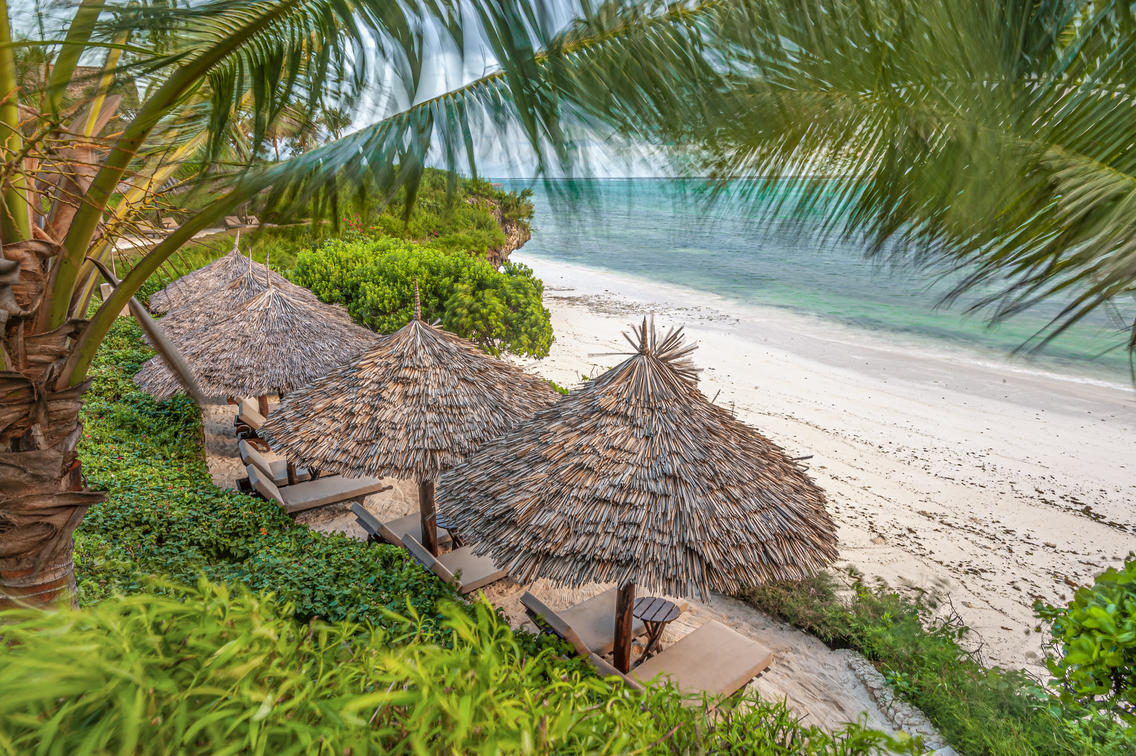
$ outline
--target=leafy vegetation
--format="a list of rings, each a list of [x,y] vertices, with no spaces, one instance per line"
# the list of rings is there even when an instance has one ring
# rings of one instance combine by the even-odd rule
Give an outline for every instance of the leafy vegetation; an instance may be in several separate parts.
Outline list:
[[[1024,672],[983,666],[962,644],[968,629],[954,618],[935,618],[928,599],[907,597],[880,584],[870,586],[854,573],[850,583],[851,595],[842,600],[835,577],[825,574],[797,583],[774,583],[746,593],[742,599],[813,634],[834,647],[855,649],[877,665],[896,691],[924,712],[959,753],[1004,756],[1035,754],[1130,754],[1133,743],[1119,727],[1079,717],[1079,712],[1063,709],[1045,688],[1028,677]]]
[[[107,493],[106,500],[90,509],[76,535],[76,573],[82,604],[89,605],[114,593],[165,590],[151,582],[154,575],[178,583],[195,583],[199,576],[273,592],[293,607],[298,619],[366,621],[383,626],[388,611],[416,613],[427,622],[438,622],[437,602],[454,594],[395,547],[366,545],[345,536],[321,534],[295,524],[273,503],[214,486],[202,458],[200,414],[189,399],[181,396],[160,404],[134,386],[130,377],[152,353],[141,339],[141,329],[133,319],[118,319],[92,367],[92,383],[83,411],[84,433],[79,452],[88,484]]]
[[[498,272],[486,260],[461,252],[453,252],[393,239],[329,241],[316,250],[299,254],[292,276],[296,282],[313,290],[322,300],[345,305],[358,321],[380,332],[391,332],[405,325],[414,315],[415,281],[419,286],[423,319],[440,320],[443,327],[473,341],[494,355],[505,351],[537,357],[547,356],[553,338],[549,314],[542,304],[543,285],[526,266],[506,262]]]
[[[863,754],[891,749],[918,754],[913,741],[896,742],[854,724],[833,735],[800,724],[782,704],[751,700],[724,704],[720,714],[710,719],[702,706],[686,706],[671,689],[659,688],[640,694],[599,678],[545,646],[528,645],[487,604],[442,606],[447,645],[411,616],[386,623],[393,631],[352,623],[294,622],[298,612],[273,598],[202,581],[195,589],[170,587],[170,596],[116,597],[79,612],[10,611],[0,615],[0,639],[6,644],[0,667],[0,752],[11,753],[245,753],[645,753]]]
[[[1050,632],[1058,653],[1047,659],[1048,668],[1061,686],[1061,699],[1065,704],[1079,706],[1107,717],[1117,716],[1128,723],[1130,735],[1136,740],[1136,555],[1131,555],[1122,569],[1110,568],[1098,576],[1093,586],[1079,588],[1066,607],[1038,606],[1040,615],[1051,622]]]

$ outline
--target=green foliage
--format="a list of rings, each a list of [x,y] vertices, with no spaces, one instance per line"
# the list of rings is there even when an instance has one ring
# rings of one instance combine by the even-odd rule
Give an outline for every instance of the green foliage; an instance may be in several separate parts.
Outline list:
[[[1047,658],[1048,668],[1060,685],[1062,701],[1110,716],[1118,716],[1128,723],[1130,734],[1136,739],[1136,555],[1130,555],[1122,570],[1110,568],[1098,576],[1092,587],[1083,587],[1077,590],[1072,601],[1065,607],[1038,605],[1039,614],[1051,622],[1051,636],[1058,648],[1058,654]]]
[[[488,753],[668,753],[849,754],[919,751],[913,741],[894,741],[854,724],[833,735],[799,724],[783,705],[751,699],[725,703],[712,719],[703,706],[687,706],[671,689],[659,688],[640,694],[594,676],[547,646],[528,649],[488,605],[443,606],[445,646],[412,615],[387,621],[397,632],[352,623],[294,622],[295,611],[271,598],[202,581],[195,589],[170,587],[170,595],[116,597],[84,611],[8,611],[0,615],[0,752],[9,753]]]
[[[800,582],[775,583],[747,592],[742,599],[813,634],[832,647],[854,649],[873,661],[902,696],[922,710],[959,753],[999,756],[1018,754],[1129,754],[1131,745],[1115,727],[1086,728],[1078,713],[1054,707],[1055,699],[1022,671],[985,667],[960,644],[968,630],[955,618],[933,619],[931,603],[924,597],[910,598],[879,584],[871,587],[853,573],[850,596],[842,601],[834,577],[825,574]]]
[[[382,333],[396,331],[413,317],[415,280],[419,284],[423,319],[440,320],[443,327],[475,342],[492,355],[505,351],[537,357],[547,356],[553,338],[549,316],[542,303],[543,285],[526,266],[506,262],[498,272],[486,260],[460,252],[451,252],[394,239],[348,241],[332,240],[316,250],[299,254],[293,276],[295,281],[313,290],[322,300],[345,305],[357,320]]]
[[[298,617],[385,623],[386,611],[413,611],[434,623],[437,619],[437,601],[454,596],[451,590],[419,567],[400,550],[385,546],[368,546],[345,536],[320,534],[295,524],[275,504],[214,486],[202,459],[200,414],[185,396],[159,403],[135,387],[129,378],[152,353],[141,339],[141,328],[131,319],[119,319],[108,336],[91,371],[93,381],[83,410],[84,436],[78,451],[89,486],[107,492],[107,499],[90,510],[76,534],[76,573],[83,605],[98,601],[113,593],[164,589],[151,583],[154,575],[179,583],[193,583],[200,576],[274,592],[293,607]]]

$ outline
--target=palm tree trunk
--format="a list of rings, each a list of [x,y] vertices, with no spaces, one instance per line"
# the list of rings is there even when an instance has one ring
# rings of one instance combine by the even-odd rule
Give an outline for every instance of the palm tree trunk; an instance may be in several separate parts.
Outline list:
[[[27,327],[34,318],[42,275],[36,276],[39,262],[18,244],[5,245],[0,263],[0,411],[0,608],[17,604],[50,605],[67,595],[76,600],[72,557],[73,533],[89,506],[103,499],[101,494],[84,490],[75,450],[82,434],[79,412],[88,381],[58,390],[56,385],[83,322],[73,320],[50,332],[34,333]]]
[[[84,490],[75,448],[81,436],[79,410],[86,383],[61,391],[49,391],[44,385],[35,386],[27,375],[12,370],[0,372],[0,434],[6,449],[0,453],[0,608],[21,604],[44,606],[56,603],[65,595],[76,601],[72,555],[74,530],[89,507],[102,499],[103,494]]]

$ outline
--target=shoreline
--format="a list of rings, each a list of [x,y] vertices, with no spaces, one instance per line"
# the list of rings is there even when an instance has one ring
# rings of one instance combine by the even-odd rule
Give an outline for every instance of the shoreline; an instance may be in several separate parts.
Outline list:
[[[628,348],[621,335],[633,322],[653,312],[661,329],[682,325],[699,348],[693,355],[703,391],[796,456],[812,455],[809,472],[828,493],[830,511],[838,524],[841,562],[895,585],[927,590],[944,598],[974,632],[969,641],[990,662],[1041,673],[1041,636],[1034,632],[1033,600],[1067,601],[1074,585],[1084,584],[1136,548],[1136,487],[1130,450],[1136,445],[1136,389],[1121,384],[977,358],[962,350],[930,350],[924,345],[776,308],[745,305],[720,296],[515,252],[510,258],[530,266],[545,283],[545,306],[551,311],[556,338],[549,358],[525,361],[525,367],[568,387],[613,365]]]

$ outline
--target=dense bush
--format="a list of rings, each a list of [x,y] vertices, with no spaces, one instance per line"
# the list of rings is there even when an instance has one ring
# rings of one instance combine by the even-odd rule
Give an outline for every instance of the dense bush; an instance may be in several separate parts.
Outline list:
[[[504,351],[537,357],[547,356],[553,338],[549,316],[542,303],[543,285],[526,266],[506,262],[499,272],[485,260],[460,252],[450,252],[395,239],[330,241],[316,250],[299,254],[292,276],[296,282],[313,290],[322,300],[345,305],[356,319],[381,333],[391,332],[405,325],[413,315],[415,280],[419,284],[423,318],[440,321],[444,328],[472,340],[493,355]]]
[[[89,510],[76,535],[76,570],[82,604],[89,604],[115,592],[152,590],[151,576],[192,584],[200,576],[275,592],[294,607],[299,619],[362,620],[382,624],[388,610],[405,613],[409,608],[434,622],[438,600],[453,596],[452,591],[423,570],[398,548],[366,545],[345,536],[321,534],[293,523],[275,504],[214,486],[202,458],[200,414],[185,396],[159,403],[136,388],[129,378],[152,353],[141,340],[141,330],[132,319],[119,319],[103,346],[91,371],[93,381],[83,410],[84,434],[79,454],[89,486],[107,492],[107,499]]]
[[[838,593],[839,582],[825,573],[807,581],[775,583],[747,592],[742,599],[813,634],[833,647],[855,649],[875,663],[899,694],[921,709],[959,753],[998,756],[1045,754],[1131,754],[1133,744],[1120,729],[1088,722],[1077,714],[1055,706],[1056,699],[1022,671],[986,667],[961,645],[968,629],[955,618],[936,619],[927,600],[903,595],[880,584],[869,586],[854,572],[849,586],[852,594],[843,600]]]
[[[686,706],[671,690],[660,688],[640,694],[599,678],[559,657],[551,648],[527,648],[488,605],[443,607],[450,645],[438,645],[432,633],[421,633],[413,616],[389,623],[397,633],[349,623],[297,623],[276,600],[203,582],[195,589],[175,589],[169,597],[146,595],[111,599],[82,612],[0,612],[0,751],[11,753],[350,753],[645,753],[859,754],[879,752],[889,746],[906,753],[919,753],[913,741],[895,742],[853,724],[834,736],[798,723],[782,704],[748,700],[726,703],[714,718],[701,706]]]
[[[1118,716],[1128,723],[1132,735],[1136,738],[1136,555],[1130,555],[1122,570],[1110,568],[1098,576],[1093,586],[1078,588],[1072,601],[1065,607],[1038,606],[1040,615],[1051,622],[1051,635],[1058,653],[1047,659],[1048,667],[1060,685],[1063,702],[1099,712],[1104,716]]]

